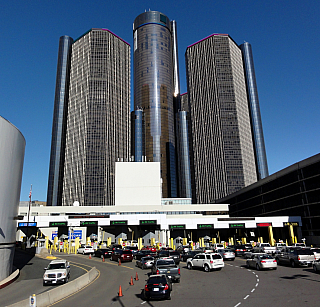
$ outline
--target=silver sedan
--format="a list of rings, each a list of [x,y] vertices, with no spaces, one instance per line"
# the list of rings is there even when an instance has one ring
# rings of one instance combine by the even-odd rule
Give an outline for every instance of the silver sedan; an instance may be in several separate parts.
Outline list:
[[[151,268],[154,262],[154,257],[148,256],[144,257],[140,258],[142,259],[136,261],[136,266],[142,268],[140,269],[144,269]]]
[[[320,273],[320,259],[317,260],[316,260],[313,262],[313,266],[314,272],[319,273]]]
[[[224,260],[229,260],[234,261],[235,257],[235,253],[232,250],[228,249],[218,249],[217,252],[218,253],[222,256]]]
[[[257,270],[268,269],[272,269],[276,270],[277,268],[277,263],[276,259],[271,256],[267,254],[258,253],[254,253],[248,260],[247,258],[246,264],[248,268],[256,268]]]

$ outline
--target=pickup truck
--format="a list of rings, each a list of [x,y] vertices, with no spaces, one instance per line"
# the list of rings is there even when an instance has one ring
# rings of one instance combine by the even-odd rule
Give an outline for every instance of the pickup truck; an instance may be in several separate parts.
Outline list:
[[[180,283],[180,270],[179,266],[176,265],[174,260],[171,258],[163,258],[155,261],[151,269],[151,275],[160,275],[164,274],[165,275],[173,281]]]
[[[298,265],[303,265],[312,266],[314,259],[314,254],[312,250],[308,248],[287,247],[283,249],[282,249],[280,253],[281,254],[276,255],[276,259],[278,264],[283,263],[289,264],[293,267],[300,266]]]
[[[276,254],[277,249],[276,249],[275,245],[273,248],[269,243],[257,243],[257,245],[253,248],[253,252],[256,253],[261,253],[274,254],[272,255]]]

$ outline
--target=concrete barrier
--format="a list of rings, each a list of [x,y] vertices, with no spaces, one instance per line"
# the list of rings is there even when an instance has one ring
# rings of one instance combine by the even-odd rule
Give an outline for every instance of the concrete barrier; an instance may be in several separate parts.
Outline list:
[[[78,291],[93,281],[97,276],[98,272],[94,266],[90,271],[74,280],[69,282],[68,283],[45,292],[38,295],[36,295],[36,307],[44,307],[52,304]],[[29,298],[27,299],[8,306],[6,307],[29,307]],[[31,296],[34,293],[30,293]]]
[[[0,289],[5,287],[17,279],[20,273],[19,269],[16,269],[11,275],[4,279],[5,280],[0,281]]]

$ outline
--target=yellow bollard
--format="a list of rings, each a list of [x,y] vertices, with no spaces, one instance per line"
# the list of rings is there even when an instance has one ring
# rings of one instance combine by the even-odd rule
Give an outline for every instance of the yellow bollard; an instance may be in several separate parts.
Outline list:
[[[272,246],[276,245],[274,244],[273,231],[272,226],[268,226],[269,240],[270,245]]]
[[[118,244],[122,245],[122,238],[118,238]]]
[[[294,234],[293,227],[291,224],[287,227],[289,227],[289,229],[290,243],[291,245],[294,244]]]
[[[155,238],[151,238],[150,243],[151,246],[154,246],[155,244]]]
[[[183,242],[182,243],[183,245],[187,245],[187,238],[183,238]]]
[[[107,240],[107,246],[110,246],[111,244],[111,237],[108,237]]]
[[[49,240],[47,236],[45,238],[45,247],[48,251],[49,247]]]
[[[170,247],[173,248],[173,238],[170,238]]]
[[[54,247],[54,251],[57,251],[58,239],[57,235],[55,238],[54,236],[54,244],[53,242]]]

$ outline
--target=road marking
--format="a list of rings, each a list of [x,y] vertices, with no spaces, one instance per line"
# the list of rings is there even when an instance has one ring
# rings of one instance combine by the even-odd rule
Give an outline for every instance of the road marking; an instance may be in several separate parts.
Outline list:
[[[256,275],[257,278],[260,276]]]
[[[243,299],[245,300],[250,296],[248,295]]]
[[[259,279],[257,279],[257,282],[259,282]]]
[[[234,266],[238,268],[240,266]]]
[[[140,304],[145,304],[147,302],[145,301],[144,301]]]
[[[236,307],[238,306],[241,305],[241,302],[238,303],[238,304],[233,307]]]
[[[252,294],[255,290],[255,288],[251,290],[251,292]]]
[[[256,288],[258,286],[258,282],[255,286]]]

